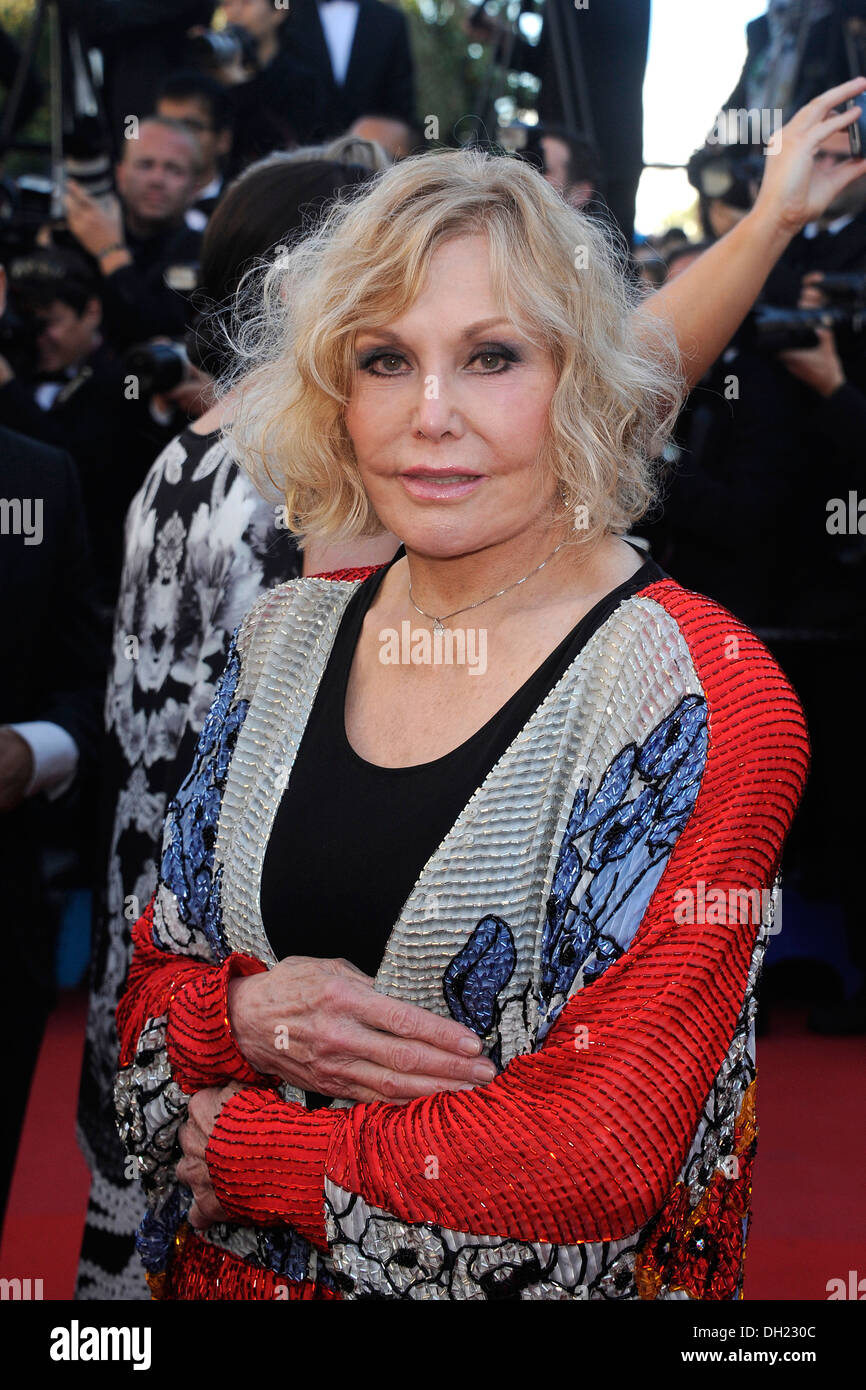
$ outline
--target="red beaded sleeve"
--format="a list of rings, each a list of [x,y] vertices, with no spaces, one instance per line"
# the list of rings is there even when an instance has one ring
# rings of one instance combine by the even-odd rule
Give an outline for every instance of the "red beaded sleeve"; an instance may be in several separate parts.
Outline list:
[[[140,1035],[148,1018],[168,1015],[166,1042],[173,1079],[188,1093],[233,1081],[260,1083],[265,1079],[245,1061],[234,1041],[228,1021],[226,995],[229,979],[267,970],[266,965],[252,957],[235,952],[217,967],[160,950],[152,940],[152,901],[132,929],[133,955],[127,987],[117,1010],[121,1068],[132,1064]]]

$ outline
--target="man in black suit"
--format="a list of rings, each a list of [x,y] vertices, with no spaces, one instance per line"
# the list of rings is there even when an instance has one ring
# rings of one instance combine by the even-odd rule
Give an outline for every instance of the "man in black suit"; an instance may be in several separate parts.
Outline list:
[[[159,426],[149,413],[146,400],[128,399],[125,369],[102,338],[102,283],[97,268],[77,251],[56,247],[37,250],[12,262],[8,271],[13,329],[7,356],[0,352],[0,424],[23,435],[69,451],[78,469],[101,601],[108,608],[115,604],[123,554],[123,529],[127,508],[152,462],[174,431]],[[0,265],[0,316],[4,298],[4,270]]]
[[[102,705],[109,642],[98,608],[79,485],[74,464],[67,454],[0,427],[0,620],[3,636],[3,679],[0,685],[0,909],[7,988],[0,1017],[0,1051],[5,1059],[3,1140],[0,1146],[0,1220],[5,1206],[33,1070],[54,994],[54,950],[57,921],[43,878],[42,856],[46,847],[69,847],[77,823],[81,845],[96,833],[89,815],[102,733]]]
[[[202,234],[186,225],[185,214],[193,201],[201,156],[197,138],[183,123],[159,116],[148,116],[140,122],[136,136],[125,141],[123,155],[115,170],[118,194],[96,200],[83,186],[68,178],[66,185],[66,216],[68,227],[79,248],[95,262],[101,275],[104,335],[110,346],[117,352],[153,336],[183,337],[191,316],[189,297],[196,288]]]
[[[416,120],[413,64],[406,18],[400,10],[379,0],[294,0],[281,27],[281,42],[290,45],[315,78],[316,115],[304,123],[299,139],[325,140],[342,133],[360,116],[372,114],[395,117],[412,125]],[[269,0],[233,0],[245,13],[259,4],[274,12]],[[232,17],[233,3],[224,5],[228,18]]]

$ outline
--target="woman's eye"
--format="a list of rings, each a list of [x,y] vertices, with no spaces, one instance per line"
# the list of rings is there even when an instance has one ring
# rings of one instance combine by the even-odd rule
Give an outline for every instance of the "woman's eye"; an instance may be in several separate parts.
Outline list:
[[[384,375],[397,375],[403,359],[399,354],[383,353],[370,356],[362,361],[362,367],[373,374]]]
[[[517,359],[516,355],[511,351],[503,348],[495,350],[491,349],[479,351],[471,361],[480,363],[482,370],[482,374],[496,374],[508,370]]]

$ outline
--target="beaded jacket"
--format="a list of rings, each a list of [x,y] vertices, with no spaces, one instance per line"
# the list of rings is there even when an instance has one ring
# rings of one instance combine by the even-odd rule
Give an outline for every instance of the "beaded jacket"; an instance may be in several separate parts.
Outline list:
[[[375,982],[378,990],[459,1021],[477,1033],[498,1071],[491,1083],[400,1103],[343,1101],[307,1110],[303,1092],[253,1071],[232,1039],[225,996],[229,980],[276,964],[259,912],[259,887],[269,835],[344,610],[362,574],[290,581],[262,594],[238,629],[189,774],[167,810],[158,890],[134,928],[134,959],[117,1017],[121,1049],[116,1101],[119,1128],[149,1201],[137,1242],[154,1296],[182,1299],[728,1299],[741,1297],[756,1138],[754,1022],[758,977],[774,918],[781,850],[805,781],[809,749],[802,711],[788,681],[760,641],[725,609],[665,578],[624,599],[584,646],[470,799],[422,871],[391,932]],[[187,1225],[191,1194],[176,1181],[177,1134],[193,1092],[235,1080],[243,1086],[220,1110],[206,1149],[211,1182],[228,1219],[201,1232]],[[334,872],[339,872],[339,826],[334,828]]]

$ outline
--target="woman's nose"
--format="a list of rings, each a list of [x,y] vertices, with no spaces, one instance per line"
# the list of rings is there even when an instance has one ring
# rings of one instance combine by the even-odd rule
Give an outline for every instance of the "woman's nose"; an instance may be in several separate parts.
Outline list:
[[[418,396],[414,412],[417,426],[423,434],[431,438],[437,438],[449,432],[454,433],[459,432],[460,427],[452,392],[445,381],[439,374],[431,372],[419,376]]]

